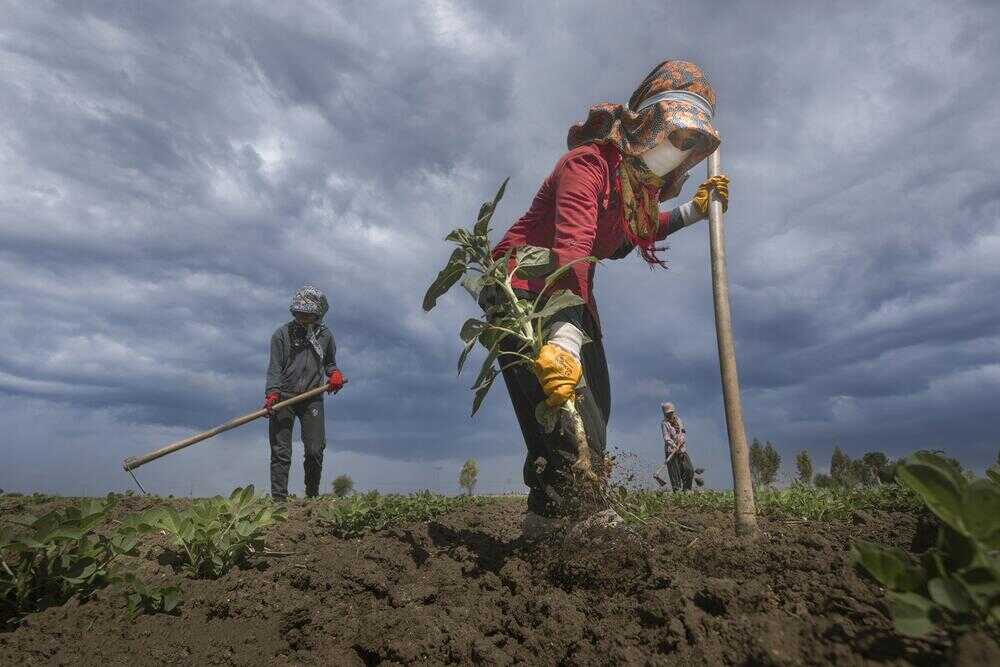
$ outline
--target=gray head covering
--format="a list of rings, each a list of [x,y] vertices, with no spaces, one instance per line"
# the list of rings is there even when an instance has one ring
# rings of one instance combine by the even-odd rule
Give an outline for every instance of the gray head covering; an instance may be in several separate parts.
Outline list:
[[[666,402],[661,404],[662,411],[666,414],[675,413],[675,408],[672,402]]]
[[[291,302],[289,309],[291,313],[303,313],[315,315],[319,321],[325,316],[329,309],[328,300],[321,290],[311,285],[305,285],[296,292]]]
[[[311,285],[305,285],[296,292],[291,302],[289,309],[292,314],[301,313],[316,315],[317,324],[307,326],[307,337],[311,345],[320,359],[324,359],[322,346],[317,337],[317,333],[323,326],[320,322],[328,311],[328,300],[321,290]]]

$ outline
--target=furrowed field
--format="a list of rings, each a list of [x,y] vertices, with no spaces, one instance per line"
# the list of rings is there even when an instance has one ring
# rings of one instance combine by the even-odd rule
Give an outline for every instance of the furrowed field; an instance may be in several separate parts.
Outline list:
[[[919,638],[897,631],[884,588],[859,567],[851,545],[860,540],[898,548],[915,557],[933,547],[940,524],[914,493],[894,483],[851,492],[803,487],[758,493],[764,536],[754,543],[734,538],[731,493],[709,492],[671,496],[637,492],[620,495],[629,531],[526,539],[521,534],[524,498],[361,495],[292,502],[282,509],[246,489],[229,499],[193,500],[126,495],[100,500],[2,495],[4,578],[0,664],[376,664],[380,663],[593,664],[1000,664],[1000,652],[986,624],[967,630],[946,619]]]

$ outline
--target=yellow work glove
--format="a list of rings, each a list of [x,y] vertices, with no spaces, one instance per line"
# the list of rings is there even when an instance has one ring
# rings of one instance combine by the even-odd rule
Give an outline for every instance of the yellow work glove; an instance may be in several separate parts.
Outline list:
[[[581,364],[573,355],[556,345],[547,342],[542,348],[534,364],[534,372],[539,381],[546,396],[546,403],[549,407],[557,408],[569,400],[575,400],[575,388],[581,378],[582,372]]]
[[[727,176],[723,175],[718,175],[710,178],[705,181],[700,185],[692,199],[695,208],[704,216],[708,216],[709,202],[709,193],[711,189],[715,190],[722,204],[724,213],[728,207],[728,188],[729,180]]]

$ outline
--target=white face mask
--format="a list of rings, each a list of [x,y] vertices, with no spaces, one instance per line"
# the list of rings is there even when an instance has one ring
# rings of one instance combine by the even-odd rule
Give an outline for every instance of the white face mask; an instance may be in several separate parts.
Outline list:
[[[640,157],[651,171],[658,176],[664,176],[674,170],[686,159],[693,149],[684,150],[680,150],[669,141],[666,141],[640,155]]]

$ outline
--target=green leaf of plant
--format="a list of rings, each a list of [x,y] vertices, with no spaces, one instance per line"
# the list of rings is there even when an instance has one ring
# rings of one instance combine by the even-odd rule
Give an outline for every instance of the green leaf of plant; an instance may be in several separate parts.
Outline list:
[[[933,605],[929,600],[915,593],[909,592],[903,593],[891,592],[887,595],[897,631],[907,636],[918,637],[924,636],[935,628],[935,624],[931,617]]]
[[[942,555],[937,549],[930,549],[920,555],[920,560],[926,573],[927,579],[944,576],[949,572]]]
[[[975,602],[980,609],[987,610],[996,605],[1000,605],[1000,570],[993,566],[978,566],[961,571],[955,574],[955,579]]]
[[[950,572],[984,562],[982,550],[973,538],[963,535],[946,524],[939,528],[937,543],[937,550],[942,557],[944,573]]]
[[[161,589],[163,611],[168,613],[174,610],[180,602],[182,598],[181,592],[179,588],[174,586],[169,587],[165,587]]]
[[[423,309],[428,312],[435,307],[437,299],[448,291],[464,274],[466,270],[466,258],[465,249],[457,248],[453,252],[446,266],[438,275],[426,292],[423,303]]]
[[[517,248],[515,255],[517,268],[516,275],[523,278],[541,278],[551,273],[554,268],[552,251],[548,248],[526,245]]]
[[[856,562],[873,577],[890,590],[899,591],[916,591],[922,588],[925,576],[921,568],[913,566],[904,552],[897,548],[885,548],[878,545],[863,541],[858,541],[853,548],[853,554]]]
[[[1000,488],[988,480],[976,480],[966,487],[963,500],[963,518],[970,535],[982,543],[989,549],[1000,549]]]
[[[494,211],[494,204],[491,202],[485,202],[481,206],[477,220],[473,228],[473,234],[476,236],[484,236],[488,234],[488,226]]]
[[[509,181],[509,177],[505,178],[494,197],[493,201],[494,209],[496,205],[497,205],[504,195],[506,187]]]
[[[135,529],[125,528],[120,528],[111,536],[111,545],[115,552],[120,555],[128,555],[135,549],[138,543],[138,533]]]
[[[490,383],[492,383],[491,375],[495,375],[496,372],[493,367],[495,361],[500,353],[498,346],[491,349],[484,360],[479,373],[472,387],[474,391],[479,389],[483,384],[487,383],[487,378]]]
[[[475,387],[475,392],[471,416],[474,416],[480,407],[491,387],[498,373],[490,367],[488,375],[480,384]]]
[[[457,366],[457,374],[460,375],[466,361],[468,357],[475,345],[477,339],[474,339],[467,342],[466,343],[461,354],[460,355]]]
[[[914,454],[897,464],[896,477],[919,495],[930,510],[936,514],[941,520],[963,535],[969,535],[963,519],[962,493],[965,482],[957,483],[949,467],[941,461],[939,456]]]
[[[563,309],[582,305],[584,302],[581,297],[569,290],[560,290],[553,293],[546,302],[543,308],[532,315],[532,319],[536,319],[541,318],[543,321],[555,315]]]
[[[445,238],[445,240],[461,244],[467,244],[471,242],[470,234],[465,228],[458,228],[451,231]]]
[[[929,581],[927,587],[931,599],[940,606],[957,613],[966,613],[971,610],[973,601],[962,585],[953,579],[946,577],[939,577]]]
[[[483,288],[486,283],[482,275],[470,274],[465,276],[461,282],[462,287],[478,302],[479,297]]]
[[[480,334],[479,339],[480,343],[489,351],[499,346],[501,340],[510,334],[502,331],[500,327],[517,326],[512,322],[498,322],[498,326],[490,325]]]
[[[477,338],[487,325],[487,323],[481,320],[474,318],[469,318],[463,325],[460,331],[460,337],[464,342],[469,343],[473,342]]]

